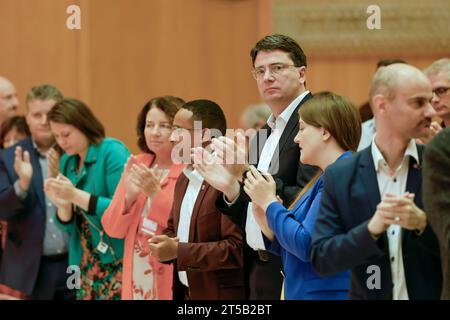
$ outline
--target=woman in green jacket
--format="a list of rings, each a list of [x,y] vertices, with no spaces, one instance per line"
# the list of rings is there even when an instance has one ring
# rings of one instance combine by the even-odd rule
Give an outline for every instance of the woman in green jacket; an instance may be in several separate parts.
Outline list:
[[[105,137],[104,128],[88,107],[82,102],[74,99],[64,99],[53,107],[47,116],[48,121],[57,143],[65,152],[59,163],[60,174],[55,178],[48,179],[45,183],[45,192],[58,208],[57,213],[57,225],[70,233],[69,264],[79,267],[80,276],[77,290],[77,299],[86,300],[120,299],[121,293],[122,260],[123,252],[123,240],[111,238],[104,232],[101,223],[101,219],[113,196],[129,154],[128,150],[122,142],[114,139]]]

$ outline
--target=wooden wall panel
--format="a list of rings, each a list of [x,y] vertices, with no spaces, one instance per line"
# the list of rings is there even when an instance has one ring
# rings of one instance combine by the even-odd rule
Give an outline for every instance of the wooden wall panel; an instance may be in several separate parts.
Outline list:
[[[186,99],[208,98],[216,101],[224,107],[230,127],[237,126],[240,112],[246,105],[260,101],[255,82],[250,74],[251,66],[249,52],[256,40],[271,32],[273,7],[282,2],[266,0],[33,0],[0,0],[0,74],[10,78],[18,87],[23,113],[25,95],[31,86],[39,83],[50,82],[61,88],[66,95],[79,98],[87,102],[106,126],[108,134],[123,140],[133,152],[137,151],[136,145],[135,124],[137,113],[146,100],[157,95],[174,94]],[[400,57],[421,68],[441,56],[432,52],[427,55],[393,53],[389,56],[361,55],[329,56],[306,52],[309,60],[308,87],[312,92],[330,90],[346,95],[359,105],[366,100],[369,85],[378,59],[385,57]],[[66,25],[66,7],[71,4],[81,5],[82,30],[67,30]]]
[[[318,56],[308,57],[308,67],[307,82],[309,90],[313,92],[328,90],[349,97],[356,105],[360,105],[368,100],[368,93],[372,77],[376,70],[377,61],[383,58],[400,58],[417,67],[422,70],[435,60],[442,57],[440,54],[432,54],[425,56],[413,56],[405,54],[394,54],[389,56],[364,56],[344,57],[340,58],[336,57]]]
[[[78,33],[67,30],[66,25],[66,9],[68,5],[77,2],[66,0],[41,0],[37,1],[21,0],[0,0],[0,75],[6,76],[16,84],[21,104],[21,112],[25,111],[25,96],[28,90],[35,84],[52,83],[58,86],[65,94],[74,95],[78,94],[78,85],[80,81],[77,72],[79,58],[77,49],[78,45]]]
[[[109,134],[122,138],[133,149],[135,142],[135,124],[137,113],[144,103],[151,97],[168,94],[177,95],[187,100],[202,98],[212,99],[220,104],[225,110],[230,126],[236,126],[239,113],[235,110],[259,99],[255,85],[250,75],[249,49],[260,36],[270,32],[257,24],[262,14],[270,20],[270,6],[262,6],[266,1],[232,1],[226,0],[164,1],[134,0],[131,7],[129,1],[121,1],[98,0],[89,2],[89,36],[90,93],[85,96],[107,126]],[[102,17],[99,21],[93,17]]]
[[[137,112],[149,98],[159,95],[170,94],[177,95],[185,99],[206,98],[217,101],[225,110],[231,128],[238,124],[239,109],[260,99],[250,72],[251,68],[249,51],[258,38],[271,32],[271,0],[75,0],[0,0],[0,38],[2,45],[0,49],[0,74],[9,78],[17,85],[23,106],[25,93],[35,83],[52,82],[62,89],[66,95],[79,98],[87,102],[105,125],[109,135],[122,139],[133,151],[137,151],[135,129]],[[66,25],[66,7],[71,4],[81,5],[81,30],[67,30]]]

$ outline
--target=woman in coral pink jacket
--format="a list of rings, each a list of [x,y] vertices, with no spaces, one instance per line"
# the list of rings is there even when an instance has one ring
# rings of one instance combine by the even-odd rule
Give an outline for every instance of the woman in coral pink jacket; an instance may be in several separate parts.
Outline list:
[[[110,237],[125,239],[123,262],[123,269],[122,300],[167,300],[172,299],[172,286],[173,266],[159,263],[156,259],[149,255],[148,240],[152,235],[161,234],[162,230],[166,227],[172,204],[175,183],[184,166],[173,164],[171,158],[172,145],[169,140],[172,130],[172,121],[175,114],[184,102],[179,98],[167,96],[151,99],[139,113],[137,129],[139,137],[138,144],[140,148],[145,153],[135,156],[131,156],[127,162],[123,174],[110,205],[102,217],[102,226]]]

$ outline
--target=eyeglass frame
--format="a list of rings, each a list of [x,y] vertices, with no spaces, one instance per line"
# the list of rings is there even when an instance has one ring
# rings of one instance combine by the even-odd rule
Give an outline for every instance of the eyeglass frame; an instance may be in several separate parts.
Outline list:
[[[446,95],[450,88],[450,87],[442,86],[437,88],[433,90],[432,89],[432,93],[438,97],[440,100],[442,97],[442,96]],[[436,91],[440,91],[439,93]]]
[[[251,72],[253,76],[254,79],[257,80],[263,78],[266,73],[267,69],[269,70],[269,74],[272,76],[279,76],[283,74],[283,71],[290,67],[300,68],[304,66],[297,66],[294,64],[277,63],[273,63],[273,64],[268,65],[268,68],[262,66],[257,68],[254,68]],[[263,67],[264,68],[264,72],[260,74],[258,73],[257,73],[259,68],[260,71]],[[277,70],[272,69],[277,66],[281,66],[281,69]]]
[[[181,130],[193,131],[196,129],[194,128],[186,128],[173,125],[172,128],[172,132],[176,133]]]

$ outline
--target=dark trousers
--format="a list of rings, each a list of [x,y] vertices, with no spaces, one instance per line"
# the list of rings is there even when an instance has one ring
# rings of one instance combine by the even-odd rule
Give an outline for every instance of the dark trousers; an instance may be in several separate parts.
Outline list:
[[[41,260],[39,271],[35,286],[30,298],[33,300],[75,300],[76,294],[76,289],[68,290],[67,284],[67,280],[70,275],[66,273],[68,266],[68,259],[67,255],[61,255],[59,256],[47,257],[43,256]]]
[[[246,245],[246,250],[247,276],[249,280],[249,300],[280,300],[283,278],[281,273],[282,269],[282,265],[281,258],[278,256],[270,253],[266,251],[258,253]]]

